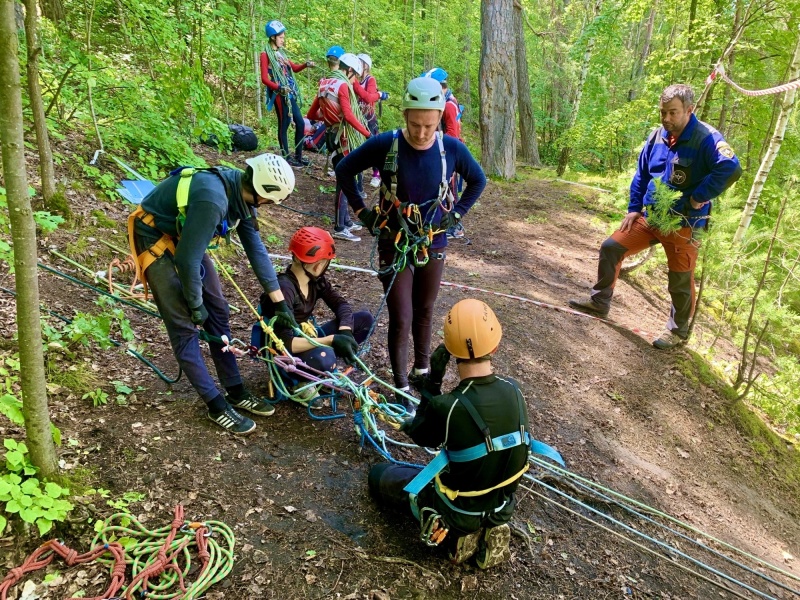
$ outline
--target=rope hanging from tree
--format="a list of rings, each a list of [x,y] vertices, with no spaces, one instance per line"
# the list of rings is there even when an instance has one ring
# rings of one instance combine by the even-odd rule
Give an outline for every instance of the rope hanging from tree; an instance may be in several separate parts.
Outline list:
[[[713,82],[718,74],[725,82],[744,95],[754,97],[777,94],[800,88],[800,79],[794,80],[781,85],[761,90],[748,90],[740,86],[728,77],[722,64],[718,64],[706,80],[707,85]]]

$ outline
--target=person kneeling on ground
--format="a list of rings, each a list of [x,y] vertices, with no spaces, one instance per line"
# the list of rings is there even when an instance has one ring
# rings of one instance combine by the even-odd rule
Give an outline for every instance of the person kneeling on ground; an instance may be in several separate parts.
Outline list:
[[[315,339],[316,344],[309,341],[292,328],[276,323],[275,331],[290,353],[315,369],[326,372],[334,370],[338,357],[351,364],[355,361],[358,345],[365,340],[374,320],[369,311],[353,312],[350,305],[340,293],[334,289],[325,274],[335,254],[335,243],[328,231],[315,227],[302,227],[293,236],[288,247],[292,257],[292,264],[278,279],[280,289],[297,322],[305,334]],[[287,374],[286,378],[298,393],[294,399],[304,404],[311,402],[317,396],[317,389],[302,378],[293,379]],[[312,317],[318,300],[324,301],[334,314],[336,318],[318,327]],[[269,298],[261,296],[261,312],[267,321],[275,314]]]
[[[257,428],[254,421],[238,412],[242,410],[261,416],[273,415],[275,408],[245,388],[235,357],[224,350],[221,337],[231,338],[228,303],[223,294],[218,274],[207,252],[214,239],[227,238],[236,230],[254,273],[263,287],[265,302],[289,327],[296,323],[282,296],[271,260],[257,229],[256,208],[272,203],[278,204],[293,191],[295,180],[293,171],[283,158],[270,154],[263,154],[246,160],[246,171],[221,167],[202,169],[183,167],[174,171],[145,197],[139,208],[129,215],[128,230],[131,253],[136,257],[138,277],[151,289],[177,361],[190,383],[207,405],[209,419],[234,434],[245,435]],[[199,326],[212,338],[208,342],[210,354],[224,392],[220,391],[209,373],[201,351]]]
[[[413,421],[404,423],[401,428],[419,445],[443,450],[434,462],[443,457],[450,458],[446,468],[436,475],[428,468],[422,472],[417,468],[385,463],[374,465],[369,474],[369,490],[379,503],[401,508],[410,508],[422,527],[423,539],[429,545],[436,545],[446,538],[451,562],[462,563],[477,553],[476,560],[478,568],[486,569],[510,558],[510,529],[508,525],[516,505],[515,490],[528,465],[528,418],[525,400],[516,383],[493,373],[491,358],[496,351],[502,335],[500,323],[489,306],[475,299],[466,299],[455,304],[445,318],[443,343],[433,351],[430,374],[424,383],[422,400]],[[451,355],[455,356],[460,382],[450,393],[441,394],[441,382]],[[465,450],[479,457],[467,460],[458,452]]]

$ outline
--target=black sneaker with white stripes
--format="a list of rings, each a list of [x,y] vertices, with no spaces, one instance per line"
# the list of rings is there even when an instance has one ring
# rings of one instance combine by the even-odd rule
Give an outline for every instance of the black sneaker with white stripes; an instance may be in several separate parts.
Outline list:
[[[274,406],[263,399],[252,394],[248,391],[245,391],[242,397],[235,401],[230,395],[226,398],[231,405],[237,409],[261,416],[271,416],[275,411]]]
[[[224,429],[236,435],[246,435],[255,430],[256,426],[254,421],[240,414],[233,408],[233,407],[228,406],[225,410],[219,413],[208,412],[208,418]]]

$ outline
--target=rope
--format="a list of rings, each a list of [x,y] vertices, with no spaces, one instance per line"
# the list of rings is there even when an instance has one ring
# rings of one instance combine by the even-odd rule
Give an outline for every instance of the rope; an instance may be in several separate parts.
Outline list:
[[[168,525],[152,531],[146,528],[130,513],[117,513],[106,519],[94,539],[94,543],[108,543],[109,539],[126,539],[126,548],[131,556],[125,555],[125,562],[132,567],[132,580],[121,597],[126,600],[145,597],[161,600],[173,599],[192,600],[199,598],[211,587],[226,577],[233,569],[235,538],[232,530],[224,523],[217,521],[192,522],[184,520],[184,508],[179,503],[175,508],[173,521]],[[192,549],[200,561],[199,571],[195,576],[192,564]],[[187,583],[187,577],[190,573],[197,578],[191,583]],[[171,591],[177,586],[179,590]]]
[[[769,88],[760,90],[747,90],[736,83],[728,77],[722,64],[718,64],[706,80],[706,84],[710,84],[716,78],[717,74],[727,83],[742,94],[747,96],[754,97],[777,94],[800,88],[800,79],[788,82],[784,84]]]
[[[123,547],[117,542],[96,544],[93,550],[83,554],[78,553],[57,540],[50,540],[37,548],[23,563],[20,567],[12,568],[0,585],[0,600],[6,600],[8,591],[27,574],[44,568],[50,564],[57,556],[61,557],[68,566],[90,563],[107,553],[111,554],[113,558],[109,586],[104,594],[83,600],[106,600],[115,596],[124,583],[125,575],[125,553]]]
[[[276,51],[268,40],[265,49],[265,53],[267,54],[273,75],[273,80],[281,86],[289,89],[295,94],[299,108],[303,107],[303,101],[300,89],[293,76],[284,71],[285,68],[291,71],[290,65],[284,49]],[[280,91],[274,93],[279,96]]]

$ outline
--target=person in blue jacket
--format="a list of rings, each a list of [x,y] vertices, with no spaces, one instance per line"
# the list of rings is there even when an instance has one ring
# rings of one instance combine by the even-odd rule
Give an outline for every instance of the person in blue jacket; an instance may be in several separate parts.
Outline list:
[[[209,169],[182,168],[175,171],[152,191],[127,221],[132,252],[137,258],[137,272],[152,291],[179,366],[207,406],[209,419],[234,434],[243,435],[253,431],[257,425],[250,419],[240,414],[237,409],[264,416],[270,416],[275,410],[269,403],[249,392],[245,387],[234,355],[223,351],[223,345],[217,341],[209,341],[210,354],[224,392],[219,391],[207,368],[201,351],[198,326],[213,338],[231,337],[228,303],[223,295],[218,275],[206,251],[218,237],[226,237],[235,229],[255,274],[284,324],[297,327],[291,309],[285,302],[271,260],[257,230],[256,208],[269,202],[280,203],[294,188],[294,174],[284,158],[269,153],[246,159],[247,171],[217,167]]]
[[[649,136],[640,154],[636,173],[631,184],[628,212],[619,229],[601,244],[597,280],[588,300],[570,300],[569,305],[582,312],[603,318],[608,315],[615,285],[622,261],[654,244],[661,243],[668,259],[668,288],[672,303],[670,315],[664,331],[652,344],[659,349],[669,349],[685,343],[689,334],[689,323],[694,310],[695,296],[694,272],[700,244],[696,232],[706,227],[711,214],[712,202],[740,178],[742,170],[734,151],[717,130],[694,116],[694,95],[690,85],[676,84],[667,87],[660,96],[661,126]],[[655,204],[656,180],[681,193],[671,210],[682,217],[682,227],[677,232],[666,234],[647,223],[647,208]]]
[[[409,82],[401,105],[405,122],[404,128],[386,132],[369,139],[343,159],[335,169],[337,181],[355,213],[370,232],[379,237],[378,248],[381,282],[386,293],[389,316],[388,345],[395,386],[403,392],[409,389],[408,359],[409,333],[414,337],[414,369],[410,380],[416,387],[429,370],[433,309],[440,287],[447,243],[445,231],[459,223],[480,196],[486,184],[484,172],[463,143],[438,131],[441,114],[445,107],[445,95],[439,82],[431,78],[416,78]],[[375,207],[367,208],[356,187],[355,176],[369,168],[379,169],[382,182],[379,201]],[[468,188],[456,204],[448,184],[454,172],[462,176]],[[413,241],[429,236],[429,247],[418,246]]]

